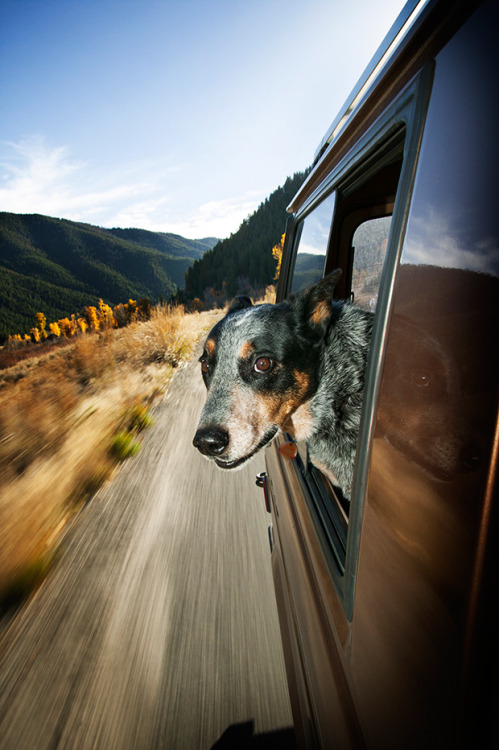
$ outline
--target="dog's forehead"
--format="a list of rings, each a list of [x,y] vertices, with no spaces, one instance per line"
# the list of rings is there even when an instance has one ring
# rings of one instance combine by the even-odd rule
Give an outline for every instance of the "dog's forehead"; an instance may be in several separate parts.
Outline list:
[[[205,346],[210,355],[221,346],[229,346],[244,342],[265,331],[272,319],[275,306],[266,304],[251,307],[229,314],[216,324],[212,330],[208,335]]]
[[[275,306],[271,305],[259,305],[238,312],[232,316],[228,317],[221,336],[221,343],[229,345],[240,346],[247,342],[251,342],[265,335],[272,330],[276,312]]]
[[[228,317],[228,319],[235,329],[241,329],[246,330],[248,327],[252,327],[271,319],[275,310],[275,306],[266,304],[262,304],[247,308],[243,310],[239,311]]]

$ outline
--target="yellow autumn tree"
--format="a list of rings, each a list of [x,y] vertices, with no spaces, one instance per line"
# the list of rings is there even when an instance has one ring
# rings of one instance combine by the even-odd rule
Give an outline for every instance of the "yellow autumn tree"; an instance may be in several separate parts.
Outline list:
[[[59,320],[58,325],[62,336],[66,338],[71,338],[74,334],[74,329],[71,320],[67,317]]]
[[[285,233],[283,233],[280,242],[272,248],[272,255],[277,261],[277,266],[274,278],[275,281],[278,280],[280,272],[285,237]]]
[[[99,303],[99,321],[101,329],[108,329],[116,327],[116,323],[114,319],[113,312],[112,308],[101,300],[100,298]]]
[[[99,317],[95,306],[86,306],[83,311],[89,327],[92,332],[99,331]]]
[[[35,326],[39,332],[38,337],[35,341],[43,341],[47,338],[47,334],[45,329],[46,327],[46,316],[42,312],[38,312],[35,316]]]
[[[49,324],[49,328],[51,333],[59,337],[61,336],[61,331],[59,326],[57,322],[54,322]]]
[[[81,333],[85,333],[88,327],[88,324],[86,319],[81,317],[79,317],[76,321],[77,326],[79,329]]]

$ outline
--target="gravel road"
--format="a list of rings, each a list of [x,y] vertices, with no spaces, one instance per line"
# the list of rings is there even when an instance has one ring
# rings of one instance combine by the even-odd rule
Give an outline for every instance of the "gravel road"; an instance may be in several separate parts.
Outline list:
[[[47,581],[11,623],[0,641],[0,750],[103,750],[210,749],[228,729],[219,747],[241,747],[243,742],[229,737],[253,729],[256,738],[248,747],[261,746],[269,732],[273,748],[289,734],[280,730],[292,725],[271,573],[267,531],[269,517],[253,478],[264,467],[261,455],[239,472],[221,472],[200,456],[190,443],[205,396],[196,361],[176,373],[167,396],[155,409],[153,426],[146,434],[140,454],[124,463],[113,479],[92,500],[65,539],[63,557]]]

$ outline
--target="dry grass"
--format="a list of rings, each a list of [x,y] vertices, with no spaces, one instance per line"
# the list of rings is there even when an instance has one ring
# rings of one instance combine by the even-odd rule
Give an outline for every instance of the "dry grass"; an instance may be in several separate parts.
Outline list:
[[[96,335],[85,334],[68,347],[25,360],[0,372],[0,607],[16,601],[38,581],[54,557],[58,535],[75,512],[110,474],[117,461],[127,455],[126,446],[137,445],[137,434],[147,425],[149,404],[165,390],[174,369],[189,357],[201,334],[212,326],[215,320],[213,312],[184,314],[183,308],[158,307],[149,321]]]

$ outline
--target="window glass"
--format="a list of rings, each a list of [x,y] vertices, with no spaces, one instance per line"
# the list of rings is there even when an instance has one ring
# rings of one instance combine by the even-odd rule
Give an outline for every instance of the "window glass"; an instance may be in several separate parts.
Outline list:
[[[379,218],[371,219],[360,224],[355,231],[352,240],[353,259],[352,280],[352,299],[356,304],[364,309],[374,312],[376,308],[379,289],[388,240],[391,222],[391,216],[386,216]]]
[[[315,208],[303,221],[298,229],[298,244],[292,281],[291,292],[293,293],[310,286],[322,278],[324,274],[324,266],[327,253],[329,236],[335,201],[334,192]]]

